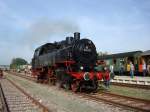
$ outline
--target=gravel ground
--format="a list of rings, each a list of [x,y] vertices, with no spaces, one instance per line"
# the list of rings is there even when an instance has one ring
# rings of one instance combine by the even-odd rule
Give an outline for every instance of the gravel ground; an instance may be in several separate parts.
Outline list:
[[[33,96],[45,105],[55,112],[130,112],[130,110],[127,110],[123,108],[114,106],[115,105],[110,105],[103,102],[97,102],[90,100],[90,101],[86,99],[74,94],[70,92],[66,92],[63,90],[61,90],[54,86],[51,86],[40,84],[35,83],[22,78],[11,75],[8,75],[6,72],[7,78],[8,78],[14,81],[23,88],[29,93],[33,95]]]

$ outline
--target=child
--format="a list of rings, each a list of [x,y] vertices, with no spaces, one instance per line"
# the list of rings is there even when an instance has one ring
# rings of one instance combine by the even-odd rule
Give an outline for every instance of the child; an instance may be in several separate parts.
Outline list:
[[[109,88],[110,84],[110,73],[106,67],[105,66],[103,76],[104,84],[107,90]]]

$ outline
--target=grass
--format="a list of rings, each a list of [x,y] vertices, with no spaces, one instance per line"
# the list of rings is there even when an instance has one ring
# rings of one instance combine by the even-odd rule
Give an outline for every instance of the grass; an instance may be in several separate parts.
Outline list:
[[[150,100],[150,90],[142,89],[132,88],[119,86],[111,85],[110,86],[109,90],[108,88],[107,90],[111,93],[122,95],[131,97],[143,99]],[[100,86],[100,88],[99,92],[104,91],[106,90],[104,86]]]

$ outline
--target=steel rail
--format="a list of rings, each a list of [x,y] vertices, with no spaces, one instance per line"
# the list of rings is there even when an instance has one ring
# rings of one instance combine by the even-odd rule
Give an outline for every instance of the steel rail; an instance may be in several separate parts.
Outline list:
[[[0,96],[2,103],[2,111],[5,112],[10,112],[6,99],[4,94],[3,89],[1,85],[1,82],[0,85]]]
[[[93,95],[89,94],[82,94],[83,97],[86,97],[93,100],[98,101],[103,101],[109,104],[111,104],[127,108],[132,109],[136,111],[149,112],[150,112],[150,101],[148,100],[139,99],[130,97],[123,96],[121,95],[113,94],[106,92],[102,92],[102,94],[97,94]],[[123,102],[120,101],[122,100]],[[130,102],[132,103],[127,103]],[[140,106],[141,105],[143,106]]]
[[[6,79],[13,85],[26,96],[36,105],[40,107],[43,111],[44,112],[53,112],[50,110],[45,106],[35,99],[21,88],[19,86],[9,79]]]

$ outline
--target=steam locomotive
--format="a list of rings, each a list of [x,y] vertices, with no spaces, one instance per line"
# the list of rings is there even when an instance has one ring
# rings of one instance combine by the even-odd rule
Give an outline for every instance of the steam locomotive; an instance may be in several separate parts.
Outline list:
[[[66,37],[66,40],[65,40],[58,42],[51,43],[47,43],[41,46],[36,49],[32,60],[32,74],[37,76],[37,81],[49,81],[61,87],[68,89],[72,89],[73,92],[84,90],[90,90],[94,91],[97,90],[98,84],[98,80],[101,80],[103,76],[101,72],[97,72],[93,70],[96,64],[97,56],[96,48],[94,44],[91,40],[87,39],[80,39],[80,34],[79,32],[75,32],[73,37]]]

